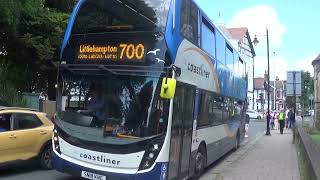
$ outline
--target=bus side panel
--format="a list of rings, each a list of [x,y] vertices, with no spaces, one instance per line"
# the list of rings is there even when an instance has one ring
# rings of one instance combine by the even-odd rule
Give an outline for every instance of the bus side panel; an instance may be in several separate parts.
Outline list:
[[[202,143],[200,142],[205,142],[207,147],[207,165],[211,164],[213,162],[221,157],[224,153],[224,148],[222,148],[228,138],[224,128],[224,125],[220,125],[218,126],[214,126],[201,128],[197,130],[196,142]],[[193,151],[197,152],[197,148]]]

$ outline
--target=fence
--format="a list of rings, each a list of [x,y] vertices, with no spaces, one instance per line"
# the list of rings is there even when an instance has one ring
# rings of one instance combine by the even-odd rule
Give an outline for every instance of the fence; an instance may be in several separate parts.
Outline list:
[[[50,119],[53,117],[56,111],[56,101],[52,101],[46,100],[44,101],[40,101],[40,111],[45,112]]]
[[[304,165],[305,165],[304,174],[304,178],[307,180],[320,180],[320,146],[315,144],[308,133],[306,133],[302,126],[298,125],[295,127],[294,140],[300,151],[300,155],[302,156]]]

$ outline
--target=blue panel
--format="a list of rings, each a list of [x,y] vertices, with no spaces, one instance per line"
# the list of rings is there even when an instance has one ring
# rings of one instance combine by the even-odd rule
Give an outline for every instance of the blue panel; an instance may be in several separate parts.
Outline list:
[[[229,90],[230,83],[229,82],[230,74],[223,64],[222,64],[219,62],[217,62],[217,72],[220,85],[220,91],[223,96],[228,96],[232,95],[228,92]]]
[[[69,21],[65,34],[63,42],[61,49],[60,56],[60,60],[62,59],[62,55],[65,48],[70,38],[73,25],[78,13],[78,12],[82,5],[86,0],[78,0],[80,1],[76,4],[75,8],[74,8]]]
[[[173,62],[171,63],[174,63],[175,59],[176,58],[178,49],[180,45],[183,40],[183,38],[180,34],[180,8],[176,8],[179,7],[180,7],[181,1],[179,0],[175,0],[177,1],[172,0],[168,17],[165,34],[165,39],[167,44],[168,50],[169,48],[171,58]],[[173,13],[174,7],[173,3],[176,2],[175,22],[175,28],[173,31]]]
[[[92,169],[81,166],[67,161],[61,158],[54,153],[53,156],[53,167],[57,170],[64,173],[68,173],[73,175],[76,176],[81,176],[81,173],[84,169],[84,171],[91,172],[97,174],[106,176],[108,180],[145,180],[149,179],[156,180],[166,180],[167,178],[168,163],[156,163],[155,167],[150,171],[145,173],[133,174],[127,174],[113,173],[102,171]]]

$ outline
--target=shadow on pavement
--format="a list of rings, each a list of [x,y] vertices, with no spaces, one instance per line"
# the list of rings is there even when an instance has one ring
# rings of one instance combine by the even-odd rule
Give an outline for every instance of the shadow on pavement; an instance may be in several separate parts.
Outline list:
[[[0,179],[3,180],[14,180],[23,179],[40,180],[44,179],[49,180],[79,180],[80,178],[71,176],[66,174],[63,174],[54,170],[42,170],[39,166],[38,164],[32,163],[24,163],[26,164],[22,164],[14,166],[3,168],[0,169]]]
[[[212,168],[216,167],[218,165],[228,158],[231,154],[235,153],[237,151],[232,150],[230,151],[223,156],[221,158],[217,160],[206,168],[203,174],[205,174],[209,171],[213,169]],[[241,146],[240,147],[241,149]]]
[[[22,163],[24,164],[19,164],[11,165],[8,167],[1,167],[0,170],[0,178],[3,177],[16,175],[21,174],[27,173],[40,170],[40,166],[34,163]]]

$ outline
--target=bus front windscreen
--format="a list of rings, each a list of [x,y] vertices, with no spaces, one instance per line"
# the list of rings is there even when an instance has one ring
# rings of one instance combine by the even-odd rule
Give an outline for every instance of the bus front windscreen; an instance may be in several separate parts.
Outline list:
[[[123,75],[93,76],[71,75],[61,75],[61,79],[59,92],[61,100],[56,118],[56,125],[67,134],[72,137],[87,141],[107,144],[120,145],[134,143],[165,134],[167,126],[168,113],[169,109],[169,101],[159,97],[162,78]]]
[[[119,31],[163,31],[166,23],[167,17],[169,10],[171,0],[88,0],[84,2],[77,14],[77,17],[74,23],[72,33],[74,34],[95,33]]]

